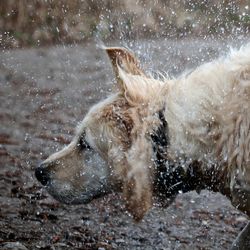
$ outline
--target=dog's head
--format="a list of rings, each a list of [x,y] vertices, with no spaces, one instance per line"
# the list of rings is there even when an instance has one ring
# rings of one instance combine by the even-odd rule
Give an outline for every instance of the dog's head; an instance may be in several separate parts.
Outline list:
[[[108,54],[113,66],[119,88],[117,93],[92,107],[78,128],[75,136],[71,143],[64,149],[48,157],[35,172],[37,178],[47,189],[50,194],[60,201],[69,204],[73,204],[86,203],[97,197],[113,191],[122,191],[129,212],[133,215],[136,220],[140,220],[152,204],[152,199],[154,171],[154,156],[151,138],[153,133],[157,130],[161,121],[160,120],[157,112],[162,108],[163,104],[159,97],[161,92],[163,91],[162,82],[146,77],[140,68],[137,59],[128,51],[122,48],[105,48]]]

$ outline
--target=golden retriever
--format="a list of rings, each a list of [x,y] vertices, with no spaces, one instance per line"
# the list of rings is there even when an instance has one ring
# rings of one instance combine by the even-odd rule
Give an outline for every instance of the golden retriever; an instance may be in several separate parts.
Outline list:
[[[111,61],[116,77],[118,89],[116,93],[92,107],[77,129],[75,137],[69,145],[59,152],[53,154],[36,169],[35,175],[53,197],[62,202],[69,204],[87,203],[96,198],[113,191],[122,192],[127,209],[136,220],[140,220],[151,207],[153,197],[158,197],[160,201],[171,200],[177,195],[179,191],[186,192],[193,190],[207,189],[224,194],[229,198],[234,206],[250,216],[250,43],[238,50],[232,50],[228,56],[202,65],[189,74],[184,74],[176,79],[156,79],[144,73],[134,55],[126,49],[117,47],[105,48]],[[250,237],[250,223],[235,242],[233,249],[244,249]]]

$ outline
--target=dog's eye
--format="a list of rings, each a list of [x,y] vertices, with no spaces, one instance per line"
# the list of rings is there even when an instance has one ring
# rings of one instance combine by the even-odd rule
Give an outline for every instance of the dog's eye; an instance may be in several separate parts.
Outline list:
[[[82,135],[79,139],[77,146],[78,146],[80,150],[90,150],[92,149],[88,142],[86,140],[84,135]]]

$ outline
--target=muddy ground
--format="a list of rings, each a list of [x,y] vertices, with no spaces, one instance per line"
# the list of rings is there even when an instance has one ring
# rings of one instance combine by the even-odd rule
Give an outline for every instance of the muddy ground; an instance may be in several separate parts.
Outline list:
[[[69,206],[61,204],[51,198],[34,177],[34,168],[51,153],[64,147],[72,138],[76,124],[81,121],[89,107],[109,94],[113,86],[113,76],[110,65],[104,52],[96,46],[95,40],[82,45],[50,47],[46,48],[4,51],[0,52],[0,119],[1,123],[0,134],[0,249],[7,249],[69,249],[228,249],[233,240],[246,223],[246,217],[231,206],[229,201],[221,195],[204,191],[199,195],[194,192],[179,195],[173,204],[167,209],[155,208],[151,210],[141,223],[135,224],[126,212],[119,196],[114,194],[94,201],[87,205]],[[166,41],[142,41],[130,44],[137,53],[148,70],[156,70],[165,71],[170,75],[175,75],[186,69],[194,67],[223,53],[228,49],[227,44],[235,43],[238,47],[248,38],[240,38],[236,41],[206,41],[198,40]],[[123,44],[114,42],[113,45]]]

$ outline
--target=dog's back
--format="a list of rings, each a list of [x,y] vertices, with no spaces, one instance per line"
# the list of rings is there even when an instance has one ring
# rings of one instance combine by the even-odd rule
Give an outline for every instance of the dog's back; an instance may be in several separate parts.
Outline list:
[[[231,51],[229,56],[203,65],[188,75],[184,75],[171,84],[166,99],[166,107],[165,116],[169,126],[170,141],[172,141],[170,148],[170,154],[175,155],[185,155],[203,162],[205,168],[209,168],[214,164],[220,173],[226,173],[226,178],[225,189],[231,190],[228,196],[231,196],[234,205],[239,206],[244,203],[242,210],[250,214],[250,105],[250,44],[237,51]]]

